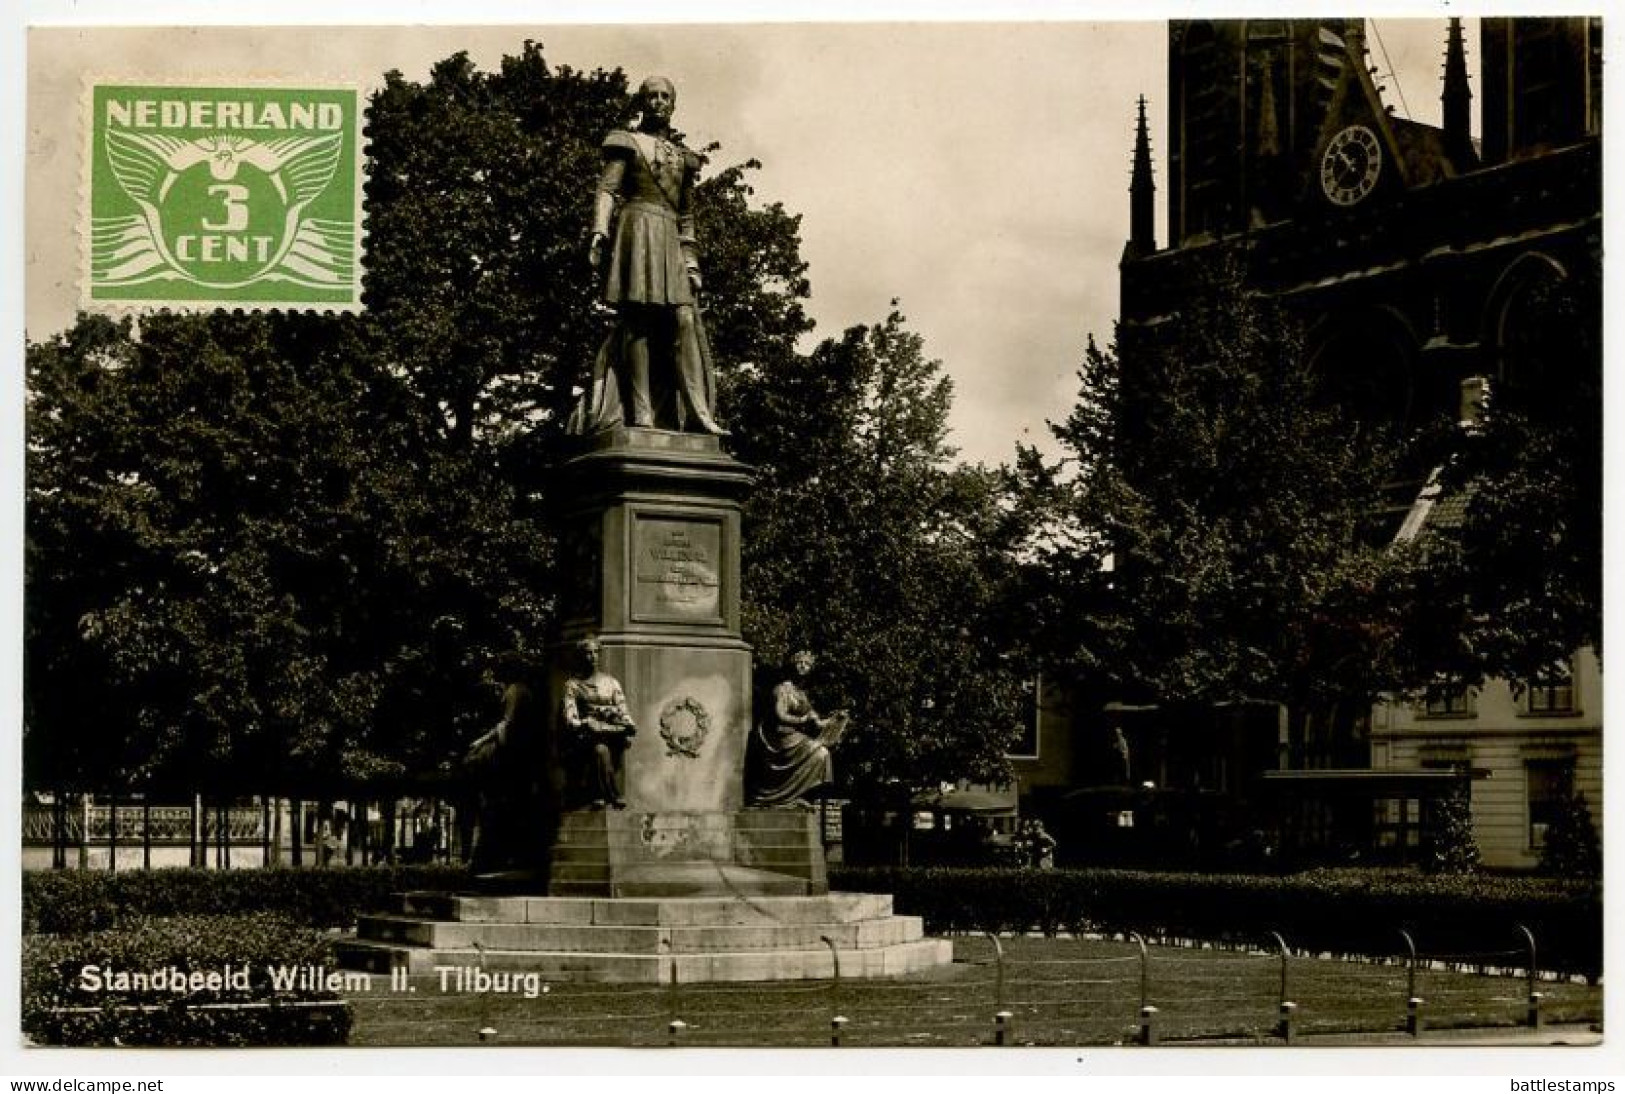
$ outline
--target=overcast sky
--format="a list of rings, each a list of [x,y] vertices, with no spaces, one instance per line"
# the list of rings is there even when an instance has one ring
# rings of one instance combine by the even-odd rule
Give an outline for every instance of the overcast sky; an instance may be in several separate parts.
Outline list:
[[[1074,392],[1074,371],[1089,332],[1108,339],[1117,304],[1117,263],[1128,226],[1127,184],[1135,98],[1148,96],[1160,207],[1164,180],[1166,24],[1149,21],[675,26],[581,26],[120,29],[37,28],[30,32],[28,66],[26,321],[29,337],[40,338],[71,322],[77,296],[77,226],[83,90],[87,76],[334,79],[373,85],[392,67],[420,80],[434,61],[464,49],[485,69],[534,37],[552,64],[626,69],[634,81],[659,71],[678,85],[678,124],[696,146],[718,141],[722,164],[758,158],[757,195],[800,214],[819,337],[885,317],[893,297],[955,380],[954,441],[969,460],[1005,461],[1018,439],[1047,441],[1046,420],[1064,418]],[[1386,57],[1373,37],[1374,63],[1399,75],[1386,81],[1398,112],[1436,123],[1445,19],[1375,21]]]

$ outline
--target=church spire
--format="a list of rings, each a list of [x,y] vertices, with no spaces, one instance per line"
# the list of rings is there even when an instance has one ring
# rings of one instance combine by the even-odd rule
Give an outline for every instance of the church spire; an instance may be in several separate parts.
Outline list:
[[[1143,95],[1138,98],[1138,114],[1130,189],[1131,203],[1131,232],[1125,257],[1136,258],[1153,253],[1156,249],[1154,234],[1154,185],[1146,110],[1146,101]]]
[[[1444,67],[1441,99],[1445,149],[1447,154],[1462,169],[1474,161],[1470,132],[1470,107],[1472,95],[1469,85],[1461,20],[1458,16],[1449,19],[1449,28]]]

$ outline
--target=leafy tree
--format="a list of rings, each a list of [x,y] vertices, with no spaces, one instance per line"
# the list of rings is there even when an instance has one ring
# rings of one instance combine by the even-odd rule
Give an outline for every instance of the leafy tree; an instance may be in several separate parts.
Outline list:
[[[1429,618],[1411,620],[1411,628],[1425,635],[1447,631],[1432,647],[1448,652],[1448,663],[1437,667],[1469,683],[1491,675],[1533,681],[1586,645],[1601,651],[1603,458],[1600,293],[1594,277],[1577,275],[1536,280],[1516,310],[1511,343],[1504,348],[1506,376],[1493,382],[1480,421],[1459,435],[1438,477],[1443,496],[1462,499],[1460,519],[1443,523],[1429,545],[1428,564],[1416,577],[1426,584],[1415,601]],[[1432,666],[1425,655],[1414,658],[1424,673]]]
[[[746,636],[755,645],[762,682],[798,648],[811,647],[820,657],[816,697],[823,708],[851,706],[858,722],[839,749],[839,777],[860,794],[893,783],[916,789],[962,778],[997,780],[1008,774],[1002,757],[1018,725],[1020,674],[1027,669],[1005,624],[1010,570],[1002,546],[1008,525],[999,476],[983,468],[953,466],[946,437],[952,385],[895,309],[882,324],[852,328],[805,356],[786,359],[775,373],[741,378],[736,395],[737,452],[759,468],[760,485],[747,507],[744,542]]]
[[[1024,508],[1047,516],[1028,533],[1029,579],[1040,642],[1051,662],[1118,698],[1167,704],[1265,700],[1302,710],[1354,696],[1369,699],[1383,683],[1399,609],[1387,594],[1404,559],[1384,543],[1372,523],[1403,445],[1378,427],[1351,420],[1303,363],[1301,331],[1279,304],[1246,288],[1241,257],[1233,251],[1211,265],[1190,271],[1179,315],[1160,326],[1121,328],[1112,351],[1090,343],[1081,369],[1079,398],[1067,420],[1052,427],[1067,454],[1061,465],[1047,465],[1030,450],[1019,459],[1017,488]]]
[[[1466,874],[1476,872],[1480,863],[1480,851],[1473,826],[1469,791],[1464,785],[1439,800],[1433,830],[1423,866],[1431,872],[1445,874]]]
[[[128,329],[94,318],[30,352],[29,738],[42,775],[127,778],[258,789],[279,776],[363,778],[395,772],[443,739],[449,710],[419,692],[431,681],[444,700],[472,705],[467,674],[456,687],[466,646],[501,646],[540,622],[545,605],[532,594],[531,536],[512,520],[513,489],[485,471],[426,442],[399,382],[359,361],[300,360],[301,320],[223,315],[149,318],[137,340]]]
[[[1539,862],[1541,872],[1560,877],[1595,879],[1602,875],[1602,854],[1597,831],[1584,795],[1571,784],[1564,789],[1542,847]]]

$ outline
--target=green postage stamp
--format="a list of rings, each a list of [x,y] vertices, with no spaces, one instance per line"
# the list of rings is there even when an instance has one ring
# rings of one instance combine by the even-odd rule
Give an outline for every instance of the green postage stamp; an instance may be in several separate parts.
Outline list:
[[[85,307],[95,310],[150,307],[359,311],[363,242],[360,93],[355,87],[190,86],[96,83],[89,90],[87,169],[88,230],[82,286]]]

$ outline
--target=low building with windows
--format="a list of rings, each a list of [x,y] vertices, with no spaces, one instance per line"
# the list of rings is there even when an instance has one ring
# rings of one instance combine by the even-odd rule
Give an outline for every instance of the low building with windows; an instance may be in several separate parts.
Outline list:
[[[1372,769],[1388,771],[1453,770],[1469,774],[1471,815],[1484,866],[1528,869],[1538,865],[1546,834],[1572,793],[1578,793],[1600,820],[1602,772],[1601,668],[1595,652],[1586,648],[1543,680],[1530,681],[1488,680],[1479,688],[1440,682],[1421,695],[1381,703],[1374,710],[1370,733]]]

